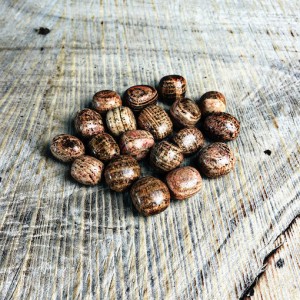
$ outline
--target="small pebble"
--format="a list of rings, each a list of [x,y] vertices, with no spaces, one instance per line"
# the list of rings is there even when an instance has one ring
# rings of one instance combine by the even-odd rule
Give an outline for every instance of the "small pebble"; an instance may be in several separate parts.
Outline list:
[[[197,152],[204,144],[204,139],[203,135],[201,131],[195,127],[192,127],[188,128],[184,128],[174,135],[173,140],[176,145],[181,149],[183,154],[188,155]]]
[[[109,130],[114,136],[118,136],[125,132],[129,130],[135,130],[136,128],[136,120],[133,113],[130,108],[122,106],[113,109],[107,112],[106,117],[106,124]]]
[[[177,100],[184,98],[186,91],[186,82],[185,78],[179,75],[167,75],[169,76],[165,76],[160,80],[159,85],[159,89],[160,97],[165,101],[171,103]]]
[[[222,93],[215,91],[209,91],[202,95],[199,101],[199,105],[201,110],[201,113],[204,115],[211,113],[220,112],[224,112],[226,108],[226,101],[225,97]]]
[[[201,112],[197,104],[192,100],[187,98],[184,98],[180,100],[176,100],[172,105],[170,109],[170,112],[172,119],[177,126],[178,127],[190,127],[195,126],[198,121],[200,120],[201,116]]]
[[[214,178],[228,174],[233,168],[235,163],[235,158],[232,150],[224,143],[217,142],[209,145],[201,150],[198,161],[199,161],[200,172],[206,176],[210,178]]]
[[[122,101],[120,95],[114,91],[110,90],[104,90],[97,92],[93,97],[92,103],[92,107],[100,114],[104,114],[108,111],[114,109],[114,108],[122,106]]]
[[[157,141],[164,138],[171,134],[173,130],[173,126],[172,122],[170,118],[164,109],[159,106],[155,105],[151,105],[142,110],[138,118],[138,124],[140,128],[149,131]]]
[[[130,193],[132,201],[137,210],[142,214],[146,216],[154,215],[162,212],[167,209],[170,204],[170,193],[166,185],[160,180],[151,176],[147,176],[140,179],[134,183],[131,189]]]
[[[87,185],[95,185],[101,181],[101,178],[104,165],[102,162],[95,158],[90,156],[85,155],[78,158],[72,163],[71,170],[71,175],[74,179],[80,183]]]
[[[151,151],[150,154],[150,160],[153,166],[158,170],[163,172],[167,172],[179,166],[183,160],[183,155],[179,147],[171,143],[166,141],[162,141],[154,146]]]
[[[221,112],[219,113],[214,113],[210,114],[204,119],[203,126],[203,130],[207,137],[213,140],[222,142],[234,140],[238,137],[240,130],[240,122],[233,116],[227,113]]]
[[[104,132],[104,127],[101,115],[95,111],[90,109],[84,109],[76,113],[74,122],[75,128],[78,134],[82,135],[81,136],[86,138],[91,137],[100,133]]]
[[[50,147],[51,152],[55,158],[56,157],[59,160],[63,162],[70,162],[81,156],[85,154],[85,149],[84,145],[77,137],[67,134],[62,134],[55,136],[52,141]]]
[[[106,162],[110,160],[114,157],[119,155],[120,154],[120,150],[118,145],[112,136],[106,133],[102,133],[95,136],[90,140],[89,144],[89,148],[91,152],[95,157],[104,162]]]
[[[157,103],[158,95],[158,94],[155,88],[147,85],[135,85],[137,86],[133,86],[126,90],[124,97],[126,105],[131,108],[134,112],[137,112],[141,110],[147,106],[152,105]]]
[[[199,173],[195,168],[188,166],[179,168],[173,170],[167,175],[166,180],[168,186],[170,190],[172,198],[179,200],[184,200],[191,197],[197,193],[201,189],[202,185],[202,179]]]
[[[136,160],[140,160],[144,158],[149,153],[150,149],[154,144],[154,139],[151,133],[147,131],[143,130],[132,130],[124,133],[122,135],[119,142],[121,153],[124,154],[130,155],[136,159]]]
[[[133,157],[126,155],[121,155],[116,157],[110,161],[106,168],[104,173],[106,182],[109,187],[113,190],[117,192],[121,192],[128,188],[132,183],[140,177],[141,172],[140,167],[137,161]]]

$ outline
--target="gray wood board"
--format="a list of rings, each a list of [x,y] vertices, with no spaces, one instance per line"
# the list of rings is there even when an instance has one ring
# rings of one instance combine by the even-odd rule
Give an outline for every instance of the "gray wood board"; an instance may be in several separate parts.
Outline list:
[[[0,87],[0,178],[0,238],[0,299],[98,298],[103,299],[223,299],[240,297],[262,269],[264,257],[276,247],[274,241],[300,212],[299,195],[299,138],[300,134],[299,79],[299,6],[296,1],[185,1],[67,1],[1,1]],[[100,89],[114,89],[121,93],[130,86],[136,84],[156,85],[162,76],[175,73],[185,76],[188,82],[188,97],[197,100],[207,90],[219,90],[227,96],[228,112],[238,117],[242,125],[240,137],[229,145],[236,152],[237,162],[234,172],[222,178],[214,180],[205,179],[202,192],[185,202],[173,201],[166,212],[155,217],[145,218],[137,214],[127,194],[112,193],[104,184],[97,187],[82,187],[70,179],[68,166],[57,162],[49,155],[48,144],[52,137],[59,133],[74,133],[72,119],[76,111],[89,105],[93,94]],[[34,30],[42,26],[52,30],[46,35],[40,35]],[[145,162],[142,174],[151,173]],[[263,152],[268,149],[272,151],[270,157]]]

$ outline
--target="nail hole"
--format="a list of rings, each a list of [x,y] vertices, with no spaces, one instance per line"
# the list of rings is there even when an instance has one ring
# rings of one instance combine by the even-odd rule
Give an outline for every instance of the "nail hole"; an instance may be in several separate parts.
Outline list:
[[[284,264],[284,260],[280,258],[279,259],[276,263],[276,267],[281,268],[282,268]]]
[[[269,156],[270,156],[272,152],[269,150],[265,150],[264,153],[268,155]]]
[[[34,30],[39,34],[42,35],[46,35],[50,33],[50,29],[49,29],[45,27],[41,27],[37,29]]]

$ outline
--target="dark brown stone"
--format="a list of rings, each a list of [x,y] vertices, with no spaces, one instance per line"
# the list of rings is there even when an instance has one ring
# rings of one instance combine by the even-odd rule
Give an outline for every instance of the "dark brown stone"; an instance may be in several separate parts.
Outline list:
[[[135,85],[137,86],[133,86],[126,90],[124,97],[125,102],[127,106],[128,106],[135,112],[137,112],[150,105],[157,104],[158,94],[155,88],[147,85]]]
[[[204,139],[203,135],[200,130],[195,127],[191,127],[189,128],[184,128],[174,135],[173,140],[176,145],[180,148],[183,154],[188,155],[194,153],[200,149],[204,144]]]
[[[176,100],[172,105],[170,109],[170,113],[173,121],[177,126],[178,127],[190,127],[195,126],[198,121],[200,120],[201,116],[201,112],[197,104],[192,100],[187,98],[184,98],[180,100]]]
[[[108,111],[117,107],[118,107],[122,106],[122,102],[121,98],[117,92],[110,90],[102,90],[98,92],[93,96],[92,105],[95,110],[101,114],[105,114]]]
[[[153,136],[156,140],[158,140],[162,139],[171,134],[173,130],[173,126],[172,122],[170,118],[164,109],[159,106],[155,105],[151,105],[142,110],[138,118],[138,126],[142,129],[149,131]]]
[[[120,154],[120,150],[118,145],[112,136],[106,133],[102,133],[95,136],[90,140],[89,144],[89,148],[94,156],[100,160],[105,162],[110,160],[114,157],[119,155]]]
[[[84,109],[76,113],[76,115],[74,121],[75,129],[81,136],[86,138],[91,137],[100,133],[104,132],[104,127],[101,115],[95,111],[90,109]]]
[[[214,143],[202,149],[198,158],[199,164],[200,172],[206,176],[210,178],[214,178],[228,174],[233,168],[235,163],[235,158],[232,150],[224,143],[218,143]]]
[[[222,93],[215,91],[209,91],[202,95],[199,101],[199,106],[201,110],[201,113],[204,115],[211,113],[220,112],[224,112],[226,108],[226,101],[225,97]]]
[[[143,159],[148,153],[150,149],[154,144],[154,139],[150,132],[143,130],[132,130],[124,133],[122,135],[119,142],[121,153],[124,154],[130,155],[136,159],[139,160]]]
[[[97,159],[93,157],[84,155],[78,158],[72,163],[71,170],[71,176],[77,181],[83,184],[88,185],[94,185],[100,182],[103,170],[104,164],[100,161]]]
[[[121,192],[128,188],[132,183],[140,177],[140,167],[137,161],[132,157],[128,155],[121,155],[112,159],[105,169],[104,173],[106,182],[109,187],[113,190],[117,192]]]
[[[177,100],[184,98],[186,91],[186,82],[185,78],[179,75],[167,75],[169,76],[165,76],[160,80],[159,85],[159,93],[161,98],[165,101],[171,103]]]
[[[179,166],[183,160],[183,155],[180,149],[180,148],[173,144],[166,141],[162,141],[154,146],[151,151],[150,154],[150,160],[153,166],[158,170],[163,172],[167,172]]]
[[[172,170],[166,177],[166,181],[171,193],[172,198],[179,200],[184,200],[191,197],[197,193],[201,189],[202,185],[202,179],[199,173],[195,168],[188,166]]]
[[[147,176],[140,179],[134,183],[131,189],[130,193],[132,201],[137,210],[141,213],[146,216],[154,215],[162,212],[167,209],[170,204],[170,194],[168,189],[166,185],[160,180],[151,176]]]
[[[214,113],[210,114],[204,119],[203,126],[203,130],[207,137],[213,140],[222,142],[234,140],[238,137],[240,130],[240,122],[233,116],[227,113],[221,112],[219,113]]]
[[[76,137],[71,135],[65,134],[61,134],[56,136],[55,136],[52,141],[50,147],[51,152],[55,158],[56,157],[59,160],[63,162],[70,162],[81,156],[85,154],[85,148],[83,143]]]

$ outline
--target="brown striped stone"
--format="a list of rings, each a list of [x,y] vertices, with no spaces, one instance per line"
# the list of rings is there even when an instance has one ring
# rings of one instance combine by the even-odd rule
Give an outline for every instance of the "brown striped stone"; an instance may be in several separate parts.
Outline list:
[[[122,154],[126,154],[130,155],[136,159],[139,160],[143,159],[148,153],[150,149],[154,144],[154,139],[150,132],[143,130],[132,130],[126,132],[121,135],[119,146],[120,144],[120,149]]]
[[[197,193],[201,189],[202,185],[202,179],[199,173],[195,168],[189,166],[183,167],[170,171],[166,177],[166,181],[171,193],[172,198],[179,200],[184,200],[191,197]]]
[[[233,140],[237,138],[239,134],[240,130],[240,122],[233,116],[227,113],[222,112],[218,113],[214,113],[210,114],[204,119],[203,126],[203,130],[206,135],[212,140],[224,142]]]
[[[75,130],[83,137],[91,137],[100,133],[104,132],[104,127],[101,115],[95,111],[90,109],[84,109],[78,112],[77,111],[74,121]]]
[[[92,107],[98,112],[101,114],[105,114],[108,111],[117,107],[123,106],[122,105],[122,101],[120,95],[114,91],[110,90],[102,90],[98,92],[93,96],[92,105]]]
[[[126,90],[124,97],[125,102],[127,106],[128,106],[135,112],[139,111],[141,110],[147,106],[154,104],[156,104],[158,98],[158,94],[155,88],[151,86],[145,85],[135,85],[137,86],[133,86]]]
[[[214,143],[202,149],[200,153],[198,161],[199,161],[200,172],[206,176],[212,178],[214,178],[228,174],[233,168],[235,163],[235,158],[232,150],[224,143],[218,143]]]
[[[170,204],[170,193],[166,185],[160,180],[151,176],[147,176],[140,179],[134,183],[131,189],[130,193],[132,201],[137,210],[142,214],[146,216],[154,215],[162,212],[167,209]]]
[[[162,141],[154,146],[151,151],[150,154],[150,160],[153,166],[157,169],[164,172],[167,172],[179,166],[183,160],[183,155],[180,149],[180,148],[173,144],[166,141]]]
[[[104,165],[102,162],[95,158],[90,156],[85,155],[78,158],[72,163],[71,170],[71,175],[74,179],[80,183],[87,185],[94,185],[100,182]]]
[[[192,100],[187,98],[184,98],[180,100],[176,100],[172,105],[170,109],[170,113],[173,121],[178,127],[190,127],[195,126],[198,121],[200,120],[201,116],[201,112],[197,104]]]
[[[122,106],[113,109],[107,112],[106,117],[106,124],[109,130],[114,136],[118,136],[125,132],[129,130],[135,130],[136,128],[136,120],[133,113],[130,108]]]
[[[56,136],[55,136],[52,141],[50,147],[51,152],[55,158],[56,157],[59,160],[63,162],[70,162],[81,156],[85,154],[85,148],[83,143],[76,137],[71,135],[65,134],[61,134]]]
[[[118,145],[112,136],[106,133],[102,133],[95,136],[90,140],[89,144],[89,148],[94,156],[104,162],[111,160],[114,157],[120,154],[120,150]]]
[[[121,192],[128,188],[134,181],[140,177],[141,170],[139,165],[137,161],[132,157],[128,155],[121,155],[114,158],[107,166],[104,173],[106,182],[109,187],[113,190],[117,192]]]
[[[183,154],[188,155],[194,153],[200,149],[204,144],[204,139],[203,135],[200,130],[195,127],[190,127],[188,128],[184,128],[174,135],[173,140],[176,145],[180,148]]]
[[[171,120],[166,111],[159,106],[155,105],[151,105],[142,110],[138,118],[138,124],[140,128],[148,131],[153,135],[155,139],[159,140],[164,138],[173,132],[173,125]]]
[[[211,113],[218,112],[224,112],[226,108],[226,101],[225,96],[221,93],[217,91],[209,91],[202,95],[199,101],[199,104],[201,112],[204,115]]]
[[[183,77],[179,75],[167,75],[169,76],[165,76],[160,80],[159,85],[159,90],[160,96],[164,101],[172,103],[173,102],[180,99],[184,98],[186,91],[186,79]]]

